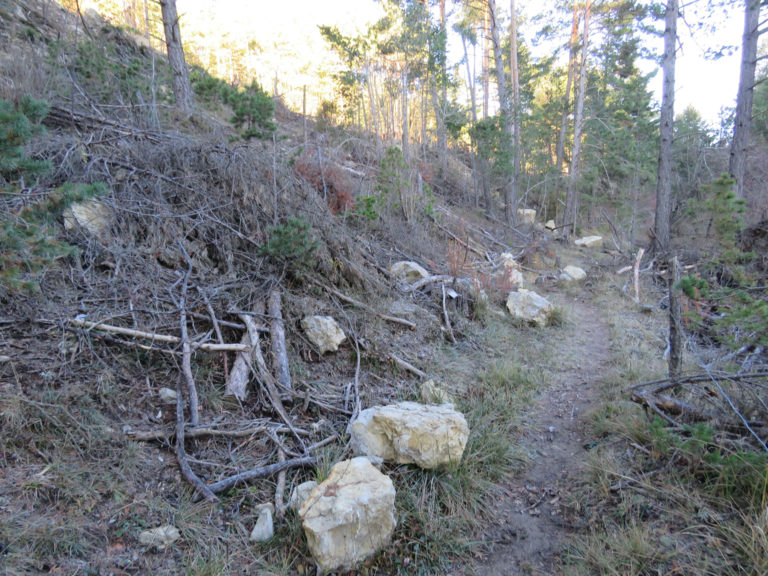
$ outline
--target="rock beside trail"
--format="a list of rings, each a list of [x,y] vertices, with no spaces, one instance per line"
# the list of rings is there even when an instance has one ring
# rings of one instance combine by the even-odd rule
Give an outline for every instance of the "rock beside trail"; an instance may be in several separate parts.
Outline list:
[[[357,457],[352,459],[339,462],[333,466],[327,479],[315,488],[301,507],[299,514],[307,540],[307,545],[317,564],[320,572],[324,574],[338,570],[349,570],[358,562],[373,554],[389,543],[395,526],[395,489],[391,480],[374,467],[366,457]]]
[[[569,265],[564,267],[561,276],[560,274],[560,279],[567,282],[572,281],[578,281],[583,280],[587,276],[586,272],[581,268],[573,265]]]
[[[573,242],[576,246],[595,247],[602,245],[603,237],[596,235],[588,236],[577,239]]]
[[[429,276],[427,270],[417,263],[412,261],[401,261],[393,263],[389,270],[395,278],[399,280],[403,280],[410,284],[418,281]]]
[[[351,446],[355,452],[376,459],[406,464],[412,463],[422,468],[431,469],[458,464],[461,460],[468,437],[469,431],[465,418],[449,404],[435,405],[424,405],[413,402],[403,402],[393,405],[373,407],[362,411],[350,428]]]
[[[302,319],[301,324],[307,337],[319,350],[321,354],[338,350],[340,344],[346,340],[346,335],[333,318],[329,316],[309,316]]]
[[[514,318],[533,323],[539,326],[545,326],[549,316],[553,309],[552,305],[547,299],[532,291],[521,289],[517,291],[509,293],[506,304],[509,312]]]
[[[143,531],[139,535],[139,542],[143,545],[159,549],[163,549],[172,544],[181,537],[179,531],[174,525],[164,525],[159,527]]]

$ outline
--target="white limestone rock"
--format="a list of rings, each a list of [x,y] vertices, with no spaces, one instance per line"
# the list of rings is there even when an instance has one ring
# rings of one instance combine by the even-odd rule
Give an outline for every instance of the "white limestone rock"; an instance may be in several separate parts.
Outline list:
[[[532,209],[518,209],[517,212],[518,221],[523,224],[534,225],[536,216],[536,210]]]
[[[392,481],[373,466],[366,457],[358,457],[340,462],[333,466],[327,479],[314,489],[298,511],[307,540],[307,545],[317,564],[320,572],[324,574],[335,570],[349,570],[358,562],[373,554],[389,543],[396,523],[395,514],[395,491]]]
[[[163,549],[172,544],[181,537],[179,531],[174,525],[164,525],[159,527],[143,531],[139,535],[139,540],[140,544],[150,547],[154,547],[158,549]]]
[[[158,396],[161,402],[165,404],[175,404],[177,401],[177,393],[175,390],[165,387],[161,387],[158,392]]]
[[[577,239],[573,242],[577,246],[592,247],[597,247],[602,245],[603,240],[602,236],[595,235],[591,236],[588,236]]]
[[[427,270],[417,263],[412,261],[401,261],[393,263],[389,270],[395,278],[399,280],[403,280],[408,283],[411,284],[429,276]]]
[[[63,221],[66,230],[83,229],[95,236],[100,236],[108,229],[110,222],[110,212],[108,207],[100,201],[92,199],[87,201],[74,203],[64,210],[63,215]]]
[[[314,489],[318,485],[316,481],[307,481],[300,484],[292,490],[289,500],[289,507],[294,510],[298,511]]]
[[[516,292],[510,292],[508,296],[506,304],[509,312],[515,318],[529,322],[534,323],[539,326],[545,326],[553,307],[549,301],[545,298],[532,291],[521,289]]]
[[[319,350],[321,354],[329,351],[334,352],[338,349],[340,344],[346,340],[346,335],[333,318],[329,316],[309,316],[302,319],[301,324],[307,337]]]
[[[274,535],[273,510],[273,505],[271,504],[260,506],[259,516],[250,534],[250,541],[255,542],[265,542],[271,539]]]
[[[560,275],[560,279],[566,281],[566,282],[583,280],[586,276],[586,272],[582,268],[572,265],[567,265],[563,270],[562,274]]]
[[[423,403],[430,405],[453,404],[454,402],[450,394],[443,388],[437,384],[431,378],[421,384],[420,391],[420,396]]]
[[[458,464],[461,460],[468,437],[469,431],[465,418],[451,404],[435,405],[424,405],[413,402],[403,402],[393,405],[373,407],[362,411],[350,427],[351,445],[355,452],[369,456],[373,459],[379,459],[401,463],[413,463],[422,468],[431,469]]]
[[[554,220],[550,219],[545,223],[545,227],[547,230],[554,231],[556,228],[556,224]]]

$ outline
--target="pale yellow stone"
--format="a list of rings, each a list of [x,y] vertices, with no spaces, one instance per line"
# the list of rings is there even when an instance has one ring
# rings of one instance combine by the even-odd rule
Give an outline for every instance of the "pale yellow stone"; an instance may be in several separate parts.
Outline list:
[[[550,302],[545,298],[532,291],[521,289],[516,292],[510,292],[508,296],[506,304],[508,310],[513,317],[528,322],[532,322],[540,326],[546,325],[549,315],[553,308]]]
[[[338,349],[339,345],[346,340],[346,335],[333,318],[328,316],[310,316],[302,319],[301,324],[307,337],[319,350],[321,354],[329,351],[334,352]]]
[[[367,455],[373,458],[407,464],[412,463],[422,468],[431,469],[458,464],[461,460],[468,437],[469,431],[465,418],[451,404],[433,405],[424,405],[413,402],[403,402],[393,405],[373,407],[362,411],[350,428],[351,442],[352,448],[358,453]]]
[[[429,272],[416,262],[408,261],[400,261],[395,263],[390,267],[390,271],[395,278],[399,280],[403,280],[410,284],[418,281],[429,276]]]
[[[389,543],[396,523],[395,514],[395,489],[391,480],[374,467],[366,457],[359,457],[337,463],[333,466],[327,479],[314,489],[298,511],[307,540],[307,545],[317,564],[320,572],[324,574],[332,571],[352,569],[356,563],[371,555]]]

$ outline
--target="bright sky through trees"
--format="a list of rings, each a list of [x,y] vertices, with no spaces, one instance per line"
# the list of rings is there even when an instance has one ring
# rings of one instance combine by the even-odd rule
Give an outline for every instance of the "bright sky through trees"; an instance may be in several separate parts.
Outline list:
[[[228,31],[234,34],[245,32],[269,32],[284,39],[293,38],[291,63],[284,59],[286,66],[295,66],[297,61],[305,59],[304,67],[320,66],[317,25],[335,25],[349,34],[375,20],[381,13],[381,7],[373,0],[284,0],[280,2],[254,2],[250,0],[178,0],[179,14],[202,11],[214,14],[220,31],[230,24]],[[680,26],[681,50],[678,56],[677,77],[676,111],[680,112],[690,105],[694,106],[708,123],[715,125],[721,108],[733,106],[738,86],[739,62],[738,49],[716,60],[705,58],[707,50],[715,50],[725,45],[740,46],[743,21],[743,11],[740,4],[727,9],[726,17],[717,23],[717,31],[713,33],[696,32],[691,38],[691,30],[684,24]],[[524,19],[532,17],[543,6],[540,0],[521,0],[518,7]],[[651,82],[652,88],[660,101],[661,77],[660,73]],[[529,39],[536,31],[525,28],[525,23],[519,32]],[[455,59],[461,58],[460,50],[455,50],[451,56]],[[273,62],[270,67],[278,72],[280,62]],[[499,9],[508,9],[507,3],[499,2]],[[264,78],[270,78],[274,71],[264,72]]]

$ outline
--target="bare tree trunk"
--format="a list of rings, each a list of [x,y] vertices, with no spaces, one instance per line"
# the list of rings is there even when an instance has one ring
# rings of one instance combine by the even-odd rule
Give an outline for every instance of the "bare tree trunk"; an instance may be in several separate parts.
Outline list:
[[[660,139],[654,233],[654,253],[665,261],[670,247],[671,187],[672,168],[671,161],[674,130],[674,106],[676,43],[677,35],[676,31],[679,7],[677,0],[668,0],[666,5],[664,43],[664,53],[662,65],[663,73],[663,84],[662,101],[660,117]]]
[[[744,199],[744,181],[746,173],[746,161],[750,135],[752,116],[753,95],[755,83],[758,41],[760,34],[759,28],[760,0],[745,0],[745,20],[742,44],[742,53],[739,85],[734,126],[734,132],[730,151],[729,172],[735,180],[735,191],[737,198]]]
[[[175,0],[160,0],[169,64],[173,73],[173,89],[177,109],[186,114],[191,112],[194,104],[192,91],[185,61]]]
[[[511,106],[503,63],[503,54],[499,34],[499,30],[495,0],[487,0],[490,25],[491,38],[493,45],[497,80],[498,90],[498,97],[500,108],[502,124],[502,131],[505,136],[507,146],[511,149],[514,144],[514,138]],[[516,217],[516,208],[517,200],[515,196],[516,186],[514,180],[514,167],[509,167],[511,173],[504,184],[505,214],[505,219],[508,224],[514,224]]]
[[[682,374],[683,356],[682,333],[682,308],[678,291],[677,285],[680,281],[680,265],[676,256],[669,261],[668,280],[669,306],[669,343],[668,374],[671,381],[676,382]]]
[[[576,5],[574,2],[573,13],[573,17],[570,41],[569,46],[569,57],[563,111],[560,130],[557,141],[555,167],[558,172],[562,173],[566,135],[568,118],[570,110],[570,96],[575,74],[578,45],[578,35],[579,13]]]
[[[408,76],[407,65],[404,65],[401,71],[402,99],[402,148],[403,156],[407,163],[409,156],[409,141],[408,96]]]
[[[441,161],[441,169],[442,167],[442,162],[447,152],[447,139],[446,114],[448,102],[447,95],[447,86],[448,82],[447,67],[447,49],[446,4],[445,0],[439,0],[440,18],[440,29],[443,36],[443,44],[442,49],[444,52],[441,64],[440,93],[440,103],[439,110],[436,111],[437,119],[438,154]]]
[[[376,95],[370,63],[366,63],[366,72],[368,89],[370,104],[372,121],[378,149],[380,148],[381,136],[379,125],[377,108]]]
[[[574,235],[579,203],[578,180],[580,176],[580,163],[583,120],[583,112],[586,89],[587,65],[587,60],[589,45],[589,30],[591,2],[588,0],[584,7],[584,17],[582,37],[582,51],[579,72],[579,82],[574,115],[574,142],[566,195],[566,205],[563,220],[563,236],[568,240]]]
[[[510,12],[511,16],[510,31],[510,61],[512,92],[512,98],[511,107],[513,140],[512,160],[513,164],[512,180],[510,184],[510,200],[513,204],[511,208],[514,212],[514,218],[516,218],[517,210],[517,200],[519,196],[518,186],[520,169],[520,144],[521,138],[520,131],[521,127],[520,114],[521,110],[519,77],[518,54],[517,16],[515,0],[510,0]]]
[[[483,103],[482,114],[483,118],[487,118],[489,115],[489,99],[490,53],[489,16],[487,10],[484,13],[484,23],[483,35],[484,39],[483,46],[482,71],[483,81]]]

